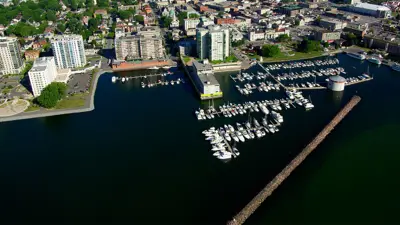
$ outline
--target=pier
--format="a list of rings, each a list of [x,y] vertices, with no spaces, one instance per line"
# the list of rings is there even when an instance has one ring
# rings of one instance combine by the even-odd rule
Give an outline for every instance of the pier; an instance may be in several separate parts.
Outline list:
[[[115,76],[116,80],[122,80],[122,78],[124,78],[128,80],[133,79],[146,78],[151,77],[162,76],[162,77],[170,75],[171,74],[165,73],[160,73],[156,74],[152,74],[137,76],[128,76],[120,77],[116,77]]]
[[[259,62],[256,63],[265,71],[266,74],[267,72],[267,75],[273,78],[277,84],[278,84],[286,90],[288,88],[284,85],[272,75],[269,71],[270,70],[268,70],[263,66],[261,66],[263,65]]]
[[[234,216],[232,220],[228,221],[227,225],[240,225],[244,223],[256,210],[262,203],[264,201],[272,194],[274,190],[278,188],[281,183],[302,163],[306,158],[329,134],[362,99],[358,96],[353,96],[352,98],[344,107],[320,133],[314,138],[312,142],[307,145],[285,168],[258,193],[238,214]]]

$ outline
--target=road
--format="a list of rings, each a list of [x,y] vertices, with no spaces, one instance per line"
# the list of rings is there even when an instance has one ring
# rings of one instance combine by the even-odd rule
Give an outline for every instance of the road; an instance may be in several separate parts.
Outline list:
[[[251,62],[248,57],[244,54],[238,49],[236,48],[232,48],[232,51],[236,58],[240,60],[242,63],[241,67],[242,69],[246,69],[250,67],[251,66]]]

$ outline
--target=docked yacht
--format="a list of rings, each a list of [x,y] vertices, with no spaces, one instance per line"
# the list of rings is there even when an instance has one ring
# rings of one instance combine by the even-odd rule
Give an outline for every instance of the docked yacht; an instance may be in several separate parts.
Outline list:
[[[266,118],[262,118],[262,123],[266,128],[268,126],[268,122],[267,122]]]
[[[246,130],[242,130],[241,132],[246,139],[250,139],[250,137]]]
[[[379,58],[375,57],[371,57],[367,59],[369,62],[379,65],[381,64],[381,60]]]
[[[260,108],[262,112],[266,115],[268,115],[269,114],[269,110],[266,108],[268,107],[266,107],[262,105],[261,104]]]
[[[235,155],[238,156],[240,155],[240,153],[236,147],[233,147],[232,150]]]
[[[398,72],[400,72],[400,64],[396,63],[394,63],[391,67],[392,69]]]
[[[232,140],[228,133],[224,133],[224,137],[227,141],[231,141]]]
[[[155,70],[158,70],[160,68],[156,66],[154,66],[147,69]]]
[[[231,159],[232,157],[232,153],[225,151],[219,151],[219,155],[216,156],[217,158],[222,160]]]
[[[241,142],[245,142],[245,139],[241,132],[237,131],[236,130],[236,135]]]
[[[309,102],[304,105],[304,106],[306,110],[308,110],[314,108],[314,105],[311,103]]]
[[[239,140],[238,135],[237,137],[235,133],[232,133],[230,134],[232,138],[235,142],[239,142]]]
[[[112,82],[115,83],[117,79],[114,75],[112,78]]]
[[[259,122],[255,119],[253,119],[253,120],[255,127],[259,127],[260,126]]]
[[[271,111],[271,114],[274,119],[280,123],[284,122],[283,121],[283,117],[278,113],[274,111]]]
[[[125,77],[123,77],[122,80],[122,82],[125,82]]]
[[[354,53],[350,53],[352,52],[348,53],[347,54],[347,55],[353,58],[359,59],[360,60],[364,60],[366,58],[364,54]]]

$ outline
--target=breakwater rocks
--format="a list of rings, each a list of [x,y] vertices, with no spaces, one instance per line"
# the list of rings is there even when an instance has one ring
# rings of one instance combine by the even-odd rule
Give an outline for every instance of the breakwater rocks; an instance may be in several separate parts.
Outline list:
[[[344,107],[318,135],[280,172],[275,178],[268,183],[266,187],[261,190],[238,214],[234,216],[232,220],[228,221],[227,225],[241,225],[247,220],[250,215],[254,213],[256,209],[260,206],[265,199],[270,196],[275,189],[278,188],[281,183],[297,168],[305,159],[329,134],[342,119],[360,102],[361,98],[358,96],[353,96],[352,98]]]

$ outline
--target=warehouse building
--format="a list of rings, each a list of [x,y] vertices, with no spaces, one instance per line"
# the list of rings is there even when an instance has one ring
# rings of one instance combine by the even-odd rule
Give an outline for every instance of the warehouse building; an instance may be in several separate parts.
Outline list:
[[[391,16],[391,11],[388,7],[366,3],[361,3],[362,2],[349,6],[349,10],[356,13],[372,16],[379,18],[387,18]]]

